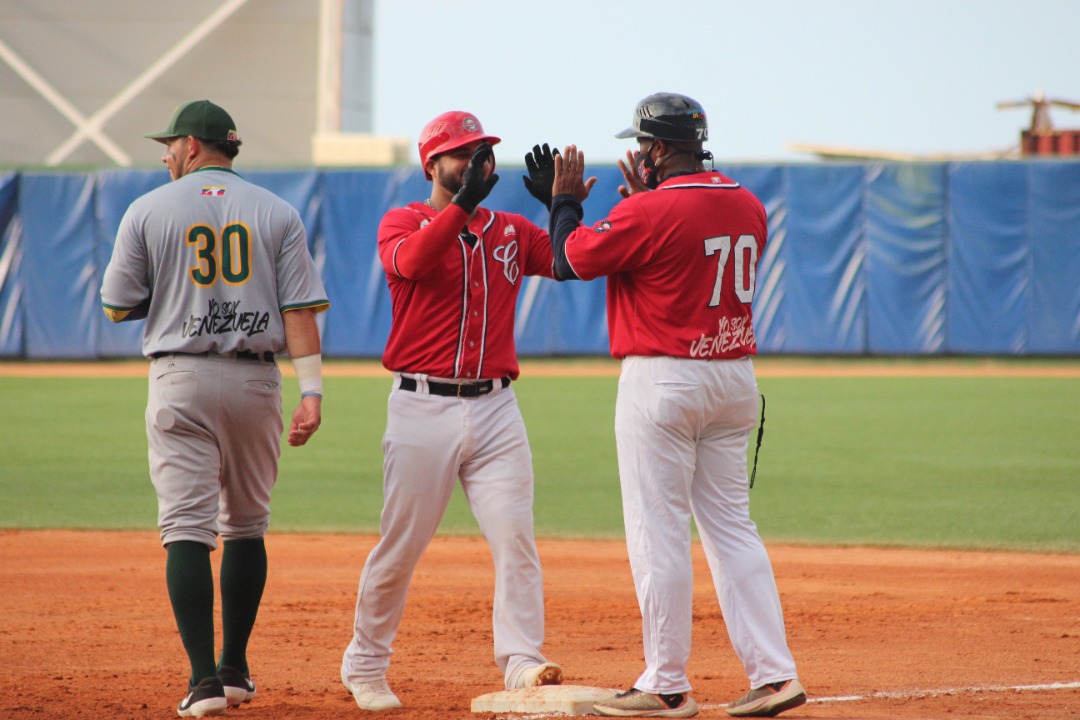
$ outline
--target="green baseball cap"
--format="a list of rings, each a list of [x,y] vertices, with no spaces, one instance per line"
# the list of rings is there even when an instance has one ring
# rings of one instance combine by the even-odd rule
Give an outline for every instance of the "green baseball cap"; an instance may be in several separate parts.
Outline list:
[[[166,131],[144,135],[144,137],[162,142],[170,138],[192,136],[202,140],[233,142],[240,146],[241,141],[232,118],[223,108],[207,100],[195,100],[180,105],[175,109]]]

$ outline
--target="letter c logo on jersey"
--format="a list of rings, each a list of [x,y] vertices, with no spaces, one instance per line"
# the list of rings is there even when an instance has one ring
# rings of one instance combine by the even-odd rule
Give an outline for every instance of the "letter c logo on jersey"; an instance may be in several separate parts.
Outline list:
[[[503,264],[503,274],[512,285],[516,284],[517,279],[520,277],[520,269],[516,259],[518,254],[518,244],[516,240],[512,240],[508,244],[495,247],[493,254],[494,259]]]

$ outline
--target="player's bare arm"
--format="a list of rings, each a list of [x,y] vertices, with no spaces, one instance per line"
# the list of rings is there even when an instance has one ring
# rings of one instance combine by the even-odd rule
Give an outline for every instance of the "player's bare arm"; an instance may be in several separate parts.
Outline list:
[[[313,308],[301,308],[282,313],[287,346],[301,384],[301,399],[293,413],[287,440],[291,446],[303,446],[321,425],[321,342],[315,318],[317,311]]]

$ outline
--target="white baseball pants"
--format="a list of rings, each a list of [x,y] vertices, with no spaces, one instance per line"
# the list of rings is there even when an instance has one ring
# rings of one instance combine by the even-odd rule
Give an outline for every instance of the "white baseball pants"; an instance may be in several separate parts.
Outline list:
[[[770,561],[755,524],[750,518],[746,460],[747,442],[758,416],[758,392],[751,360],[707,361],[665,357],[628,357],[623,360],[617,398],[615,427],[628,552],[643,622],[643,638],[646,668],[633,686],[645,692],[670,694],[690,691],[686,670],[691,648],[693,576],[691,554],[691,515],[696,523],[732,645],[753,687],[796,677],[795,663],[787,645],[783,615]]]
[[[495,569],[495,585],[492,617],[495,659],[509,690],[523,670],[546,661],[540,651],[544,636],[543,580],[533,533],[533,481],[532,458],[523,421],[512,388],[496,388],[491,394],[476,398],[459,399],[425,394],[423,381],[417,393],[398,389],[399,379],[388,400],[388,421],[384,440],[384,505],[380,519],[381,539],[368,556],[359,583],[353,638],[343,656],[342,674],[351,684],[385,678],[392,652],[391,645],[401,621],[413,572],[445,513],[455,482],[459,477],[468,503],[492,552]]]

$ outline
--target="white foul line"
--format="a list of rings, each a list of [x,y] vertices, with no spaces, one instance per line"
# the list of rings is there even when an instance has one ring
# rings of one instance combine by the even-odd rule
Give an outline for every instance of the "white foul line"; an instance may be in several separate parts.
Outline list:
[[[821,697],[810,697],[807,703],[830,703],[853,702],[878,699],[898,700],[915,699],[961,694],[1036,691],[1080,689],[1080,681],[1008,686],[1003,685],[975,686],[930,690],[898,691],[883,691],[860,695]],[[503,715],[496,715],[496,720],[546,720],[551,718],[566,717],[563,712],[548,713],[516,714],[511,716]],[[698,707],[703,710],[725,709],[727,704],[703,704]]]
[[[1071,682],[1007,686],[1003,685],[981,686],[975,686],[930,690],[898,691],[884,691],[871,693],[863,695],[856,695],[808,698],[808,703],[830,703],[853,702],[878,699],[898,700],[917,699],[959,694],[991,693],[1033,691],[1080,689],[1080,680]],[[722,709],[726,705],[702,705],[702,709]]]

